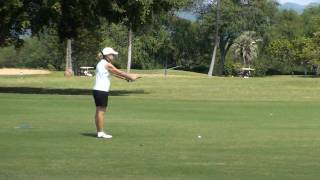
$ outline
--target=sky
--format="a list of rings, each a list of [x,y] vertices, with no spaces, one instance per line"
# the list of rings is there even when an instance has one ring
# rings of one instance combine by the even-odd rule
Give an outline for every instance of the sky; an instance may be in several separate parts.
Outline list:
[[[308,5],[310,3],[315,2],[320,3],[320,0],[279,0],[277,1],[281,3],[281,4],[289,2],[294,3],[296,3],[302,5]]]

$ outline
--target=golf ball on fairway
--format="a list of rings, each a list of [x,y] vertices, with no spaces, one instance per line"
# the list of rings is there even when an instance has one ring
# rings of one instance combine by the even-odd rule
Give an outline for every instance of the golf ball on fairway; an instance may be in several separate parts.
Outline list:
[[[202,136],[200,135],[198,135],[198,138],[202,138]]]

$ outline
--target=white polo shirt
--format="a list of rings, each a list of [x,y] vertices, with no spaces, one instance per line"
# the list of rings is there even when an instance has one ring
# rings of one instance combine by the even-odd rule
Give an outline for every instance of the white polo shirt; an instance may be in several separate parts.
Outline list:
[[[108,92],[109,92],[111,83],[111,75],[107,69],[106,70],[106,66],[108,63],[105,59],[101,59],[99,63],[98,63],[96,67],[95,84],[93,88],[95,90],[103,91]]]

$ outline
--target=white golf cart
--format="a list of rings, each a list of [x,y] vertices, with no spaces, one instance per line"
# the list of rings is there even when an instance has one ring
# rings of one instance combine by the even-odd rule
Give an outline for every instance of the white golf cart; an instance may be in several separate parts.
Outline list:
[[[80,69],[80,76],[85,76],[92,77],[93,75],[93,73],[91,71],[95,68],[93,67],[85,66],[81,66]]]
[[[252,77],[253,72],[252,74],[252,72],[256,69],[248,68],[241,68],[240,73],[240,77],[247,78]]]

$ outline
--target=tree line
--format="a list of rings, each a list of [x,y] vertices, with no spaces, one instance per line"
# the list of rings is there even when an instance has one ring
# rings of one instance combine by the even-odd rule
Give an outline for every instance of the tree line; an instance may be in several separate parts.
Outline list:
[[[0,36],[0,67],[18,67],[47,68],[53,70],[66,70],[66,49],[68,40],[72,42],[72,67],[75,71],[81,66],[92,66],[96,64],[98,51],[105,46],[111,46],[120,52],[116,65],[124,69],[157,69],[176,67],[185,70],[207,73],[214,58],[212,73],[216,75],[238,75],[241,67],[253,68],[256,76],[279,74],[319,74],[320,56],[320,7],[309,7],[301,14],[291,11],[278,9],[278,2],[271,0],[223,0],[206,1],[200,0],[194,1],[182,0],[166,1],[141,0],[133,1],[113,1],[95,0],[91,1],[71,0],[40,0],[36,1],[28,0],[2,1],[0,12],[3,18],[0,22],[1,27]],[[181,10],[197,13],[197,21],[192,21],[181,17],[176,13]]]

